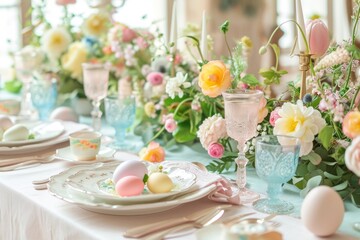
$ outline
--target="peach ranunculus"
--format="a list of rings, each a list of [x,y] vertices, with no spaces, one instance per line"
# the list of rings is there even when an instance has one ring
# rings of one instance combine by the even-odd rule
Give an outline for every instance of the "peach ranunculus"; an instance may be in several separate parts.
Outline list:
[[[262,97],[259,104],[258,122],[259,123],[263,122],[263,121],[268,114],[268,110],[266,106],[267,102],[266,98],[264,97]]]
[[[360,136],[360,112],[358,111],[350,111],[352,112],[348,112],[344,118],[342,125],[342,129],[344,134],[351,139],[356,138],[354,137]]]
[[[352,142],[350,146],[346,149],[345,156],[345,163],[348,169],[355,173],[358,176],[360,176],[360,137],[356,137]]]
[[[231,86],[231,80],[230,71],[222,61],[216,60],[215,61],[211,61],[206,64],[202,66],[202,69],[199,76],[199,80],[198,84],[202,90],[203,94],[213,98],[218,96],[227,89]]]
[[[81,81],[82,77],[82,63],[86,62],[87,58],[87,52],[86,48],[84,44],[80,42],[73,42],[69,47],[68,51],[62,56],[61,61],[63,68],[71,73],[71,77],[75,78],[80,81]]]
[[[161,147],[159,143],[154,142],[150,142],[150,143],[147,148],[143,148],[140,152],[139,155],[141,159],[147,161],[155,163],[164,161],[165,157],[165,152],[163,148]]]

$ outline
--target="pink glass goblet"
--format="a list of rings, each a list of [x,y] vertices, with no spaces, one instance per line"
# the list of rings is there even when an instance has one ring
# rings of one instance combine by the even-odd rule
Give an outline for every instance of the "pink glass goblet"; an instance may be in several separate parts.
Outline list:
[[[109,75],[109,70],[104,64],[82,63],[83,73],[83,77],[85,94],[88,98],[92,100],[93,109],[91,113],[92,117],[92,124],[95,131],[99,131],[101,128],[101,119],[102,113],[100,109],[101,100],[107,96],[108,83]]]
[[[256,90],[244,90],[237,89],[233,90],[229,90],[223,93],[225,108],[225,118],[227,131],[228,135],[238,143],[237,147],[239,151],[238,157],[235,160],[237,167],[237,177],[236,181],[239,188],[242,203],[251,203],[259,198],[259,194],[251,191],[246,188],[246,167],[248,160],[245,156],[245,149],[247,141],[255,136],[256,132],[258,114],[259,110],[259,104],[260,100],[263,96],[263,92]]]

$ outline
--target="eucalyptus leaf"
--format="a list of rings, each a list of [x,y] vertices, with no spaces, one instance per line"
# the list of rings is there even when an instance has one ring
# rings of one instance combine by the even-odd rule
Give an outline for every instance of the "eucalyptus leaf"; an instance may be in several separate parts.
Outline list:
[[[344,181],[346,182],[343,182],[340,184],[333,187],[334,190],[339,191],[346,189],[348,186],[348,181]]]
[[[329,150],[331,146],[331,144],[333,140],[334,128],[330,125],[326,126],[319,132],[318,138],[320,142],[324,147],[327,150]]]
[[[324,176],[332,180],[337,180],[341,178],[341,176],[337,176],[327,172],[324,172]]]
[[[315,176],[313,177],[307,181],[307,183],[306,187],[302,190],[300,191],[300,195],[301,197],[305,197],[308,193],[311,190],[316,187],[320,185],[322,181],[322,176]]]

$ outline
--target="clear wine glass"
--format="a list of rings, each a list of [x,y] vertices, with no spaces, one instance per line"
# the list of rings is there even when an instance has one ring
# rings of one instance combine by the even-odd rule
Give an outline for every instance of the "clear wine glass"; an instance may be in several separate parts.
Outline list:
[[[292,212],[294,208],[292,203],[279,199],[279,195],[281,191],[281,185],[291,179],[295,174],[297,168],[300,148],[300,141],[298,138],[287,136],[266,135],[256,138],[255,159],[256,171],[259,177],[267,182],[268,186],[267,190],[268,198],[260,199],[253,203],[254,208],[259,211],[270,214],[287,214]]]
[[[259,194],[251,191],[246,188],[246,167],[248,160],[245,156],[245,149],[247,141],[255,136],[256,132],[258,114],[259,110],[259,104],[260,100],[263,96],[263,92],[256,90],[250,90],[232,89],[222,93],[224,98],[225,108],[225,114],[226,126],[228,135],[238,143],[237,147],[239,151],[238,157],[235,160],[237,167],[237,177],[236,181],[239,188],[242,203],[251,203],[259,198]]]
[[[132,125],[135,120],[136,105],[135,98],[133,95],[125,97],[120,98],[117,96],[110,96],[105,99],[105,111],[106,119],[109,124],[115,128],[115,141],[109,146],[115,149],[122,150],[132,150],[133,146],[125,142],[126,130]]]
[[[101,100],[107,96],[108,83],[109,75],[109,71],[108,67],[103,64],[93,63],[82,63],[83,73],[83,78],[85,94],[88,98],[92,100],[93,109],[91,113],[92,119],[92,125],[95,131],[100,131],[101,127],[101,119],[102,113],[100,109]]]
[[[39,119],[43,121],[47,120],[53,108],[55,107],[57,99],[57,80],[54,78],[50,76],[44,76],[44,78],[34,80],[31,85],[30,90],[31,94],[31,98],[33,106],[38,110],[39,115]]]
[[[33,72],[37,66],[38,62],[37,58],[40,58],[37,51],[29,49],[17,52],[14,56],[14,63],[17,76],[22,83],[23,84],[22,88],[21,109],[19,114],[24,117],[31,118],[34,112],[34,109],[31,103],[31,96],[30,89],[32,78]]]

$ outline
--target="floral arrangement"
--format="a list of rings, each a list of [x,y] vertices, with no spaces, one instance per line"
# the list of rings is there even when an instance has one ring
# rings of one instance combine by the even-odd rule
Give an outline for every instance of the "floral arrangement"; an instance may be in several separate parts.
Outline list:
[[[360,99],[359,93],[360,89],[359,81],[356,77],[356,71],[359,67],[360,51],[355,44],[355,36],[360,14],[359,1],[356,1],[352,39],[346,40],[340,44],[333,44],[329,47],[329,40],[327,28],[319,19],[310,21],[307,26],[307,35],[294,20],[306,41],[307,53],[313,54],[313,59],[310,65],[310,74],[307,78],[307,84],[306,95],[300,100],[300,84],[296,81],[289,84],[287,93],[276,98],[270,98],[261,102],[259,108],[257,136],[269,134],[294,136],[300,139],[301,143],[299,164],[295,176],[290,182],[301,190],[300,195],[305,196],[309,190],[319,185],[327,185],[332,187],[345,199],[350,199],[356,206],[360,206],[360,159],[359,155],[360,137],[360,114],[358,110]],[[202,145],[215,160],[207,166],[209,170],[222,172],[231,168],[237,155],[234,151],[231,141],[227,138],[224,120],[221,113],[212,116],[205,120],[199,128],[198,135]],[[209,92],[206,84],[199,84],[203,92],[211,97],[215,97],[226,88],[230,86],[227,79],[230,71],[231,85],[242,88],[257,88],[266,91],[270,85],[279,83],[286,72],[278,69],[278,64],[274,67],[260,70],[260,75],[264,78],[263,85],[251,78],[250,82],[245,79],[238,79],[238,75],[231,63],[230,68],[209,62],[203,66],[199,76],[212,80],[217,73],[221,72],[223,77],[221,83]],[[255,160],[254,148],[255,139],[247,142],[247,156],[253,163]],[[260,54],[264,54],[269,44],[274,51],[278,62],[278,58],[280,50],[276,45],[270,44],[270,39],[268,43],[259,50]],[[209,75],[208,68],[212,71]]]

